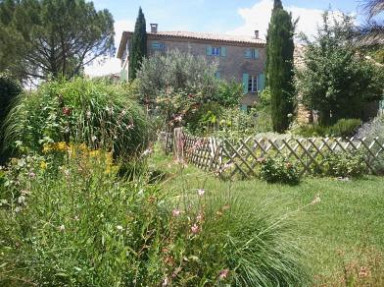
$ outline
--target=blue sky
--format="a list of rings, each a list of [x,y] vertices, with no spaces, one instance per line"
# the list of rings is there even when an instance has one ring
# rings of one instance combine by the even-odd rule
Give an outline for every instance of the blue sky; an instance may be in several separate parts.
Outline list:
[[[142,7],[147,23],[147,30],[149,30],[149,23],[158,23],[161,31],[179,30],[247,35],[252,35],[253,31],[258,29],[262,38],[266,33],[273,0],[150,0],[93,0],[97,9],[108,9],[113,15],[115,22],[115,42],[117,47],[120,40],[121,34],[124,30],[133,30],[139,7]],[[294,18],[300,18],[297,31],[302,32],[313,36],[321,19],[322,12],[330,7],[334,10],[354,15],[361,15],[362,11],[361,0],[282,0],[283,4],[286,9],[292,12]],[[118,70],[118,64],[116,60],[107,62],[108,66],[100,67],[100,71],[104,73]],[[87,70],[94,74],[100,74],[98,64]],[[364,18],[359,16],[356,21],[362,22]]]

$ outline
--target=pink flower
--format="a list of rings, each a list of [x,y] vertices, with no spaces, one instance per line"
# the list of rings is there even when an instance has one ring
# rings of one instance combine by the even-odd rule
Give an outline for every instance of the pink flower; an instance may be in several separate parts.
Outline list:
[[[172,214],[174,217],[178,217],[181,213],[181,211],[177,209],[175,209],[172,211]]]
[[[198,221],[202,221],[203,218],[202,214],[198,214],[200,215],[197,215],[196,220]]]
[[[191,228],[192,233],[195,234],[199,233],[200,229],[198,225],[195,223]]]
[[[229,269],[225,269],[221,271],[220,271],[219,275],[219,279],[223,279],[227,278],[229,273]]]
[[[198,191],[197,191],[199,196],[203,196],[205,192],[205,190],[203,189],[198,189]]]

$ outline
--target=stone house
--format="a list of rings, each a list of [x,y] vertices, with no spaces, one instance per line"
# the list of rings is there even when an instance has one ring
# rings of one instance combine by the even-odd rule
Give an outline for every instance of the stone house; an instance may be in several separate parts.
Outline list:
[[[218,66],[216,77],[230,81],[233,80],[243,84],[244,96],[242,103],[242,109],[247,109],[247,107],[253,105],[257,99],[257,95],[265,88],[265,81],[266,41],[259,38],[259,32],[256,30],[253,36],[236,36],[221,34],[214,34],[193,32],[175,31],[158,31],[158,24],[151,24],[151,32],[147,34],[147,48],[149,56],[160,53],[172,50],[176,50],[206,57],[208,61],[216,62]],[[117,53],[117,58],[121,59],[121,76],[122,80],[128,80],[129,45],[133,32],[125,31],[122,36]]]

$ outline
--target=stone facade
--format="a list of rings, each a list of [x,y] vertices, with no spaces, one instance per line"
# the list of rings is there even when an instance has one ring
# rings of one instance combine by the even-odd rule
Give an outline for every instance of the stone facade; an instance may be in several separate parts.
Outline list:
[[[257,32],[255,37],[240,37],[225,35],[208,34],[187,32],[166,32],[158,33],[155,29],[152,32],[147,34],[148,38],[147,45],[149,56],[158,53],[165,53],[166,51],[177,50],[190,53],[193,55],[205,56],[208,61],[217,63],[218,67],[216,77],[227,80],[234,80],[243,83],[244,93],[244,97],[242,103],[244,109],[253,104],[257,99],[257,94],[263,90],[265,85],[265,76],[264,72],[265,68],[266,55],[265,42],[257,37]],[[129,43],[133,32],[124,32],[117,55],[122,61],[122,77],[126,80],[128,79]]]

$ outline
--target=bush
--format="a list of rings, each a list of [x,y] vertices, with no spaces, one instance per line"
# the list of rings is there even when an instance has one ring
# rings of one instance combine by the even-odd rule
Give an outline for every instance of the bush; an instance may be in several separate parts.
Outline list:
[[[322,173],[325,175],[335,177],[358,177],[363,175],[368,172],[367,168],[365,164],[363,155],[357,154],[353,155],[341,152],[339,153],[333,153],[328,155],[324,160],[323,169]]]
[[[330,134],[336,137],[341,137],[345,138],[354,136],[356,133],[358,129],[362,124],[362,121],[359,119],[341,119],[329,128],[329,134]]]
[[[0,101],[1,105],[0,106],[0,165],[4,164],[9,156],[8,152],[4,150],[3,139],[4,141],[3,128],[3,124],[6,117],[9,111],[12,102],[21,91],[20,84],[14,80],[10,78],[5,74],[0,74]]]
[[[371,121],[373,122],[367,123],[366,123],[358,130],[357,135],[360,139],[366,137],[368,141],[369,139],[371,142],[374,138],[379,137],[383,139],[384,137],[384,114],[378,116]]]
[[[199,106],[194,109],[190,110],[185,116],[184,120],[189,131],[195,134],[203,135],[207,133],[210,129],[214,129],[217,125],[220,118],[223,112],[223,107],[216,102],[209,102]]]
[[[45,143],[66,142],[84,143],[93,150],[101,148],[114,152],[114,156],[131,156],[141,152],[147,147],[149,135],[149,125],[142,109],[134,102],[128,99],[126,93],[118,86],[107,85],[104,83],[81,79],[70,82],[50,82],[40,87],[35,93],[25,94],[19,98],[17,104],[12,110],[7,120],[7,129],[6,133],[8,144],[17,142],[31,151],[41,152]]]
[[[302,125],[296,128],[292,129],[292,133],[305,137],[324,137],[326,136],[341,137],[345,138],[354,136],[358,130],[358,128],[362,125],[362,121],[359,119],[341,119],[333,125],[328,127],[315,124]]]
[[[262,162],[260,173],[261,178],[265,180],[270,183],[280,183],[292,185],[296,185],[300,183],[300,174],[296,166],[287,160],[285,159],[276,159],[268,158]]]

